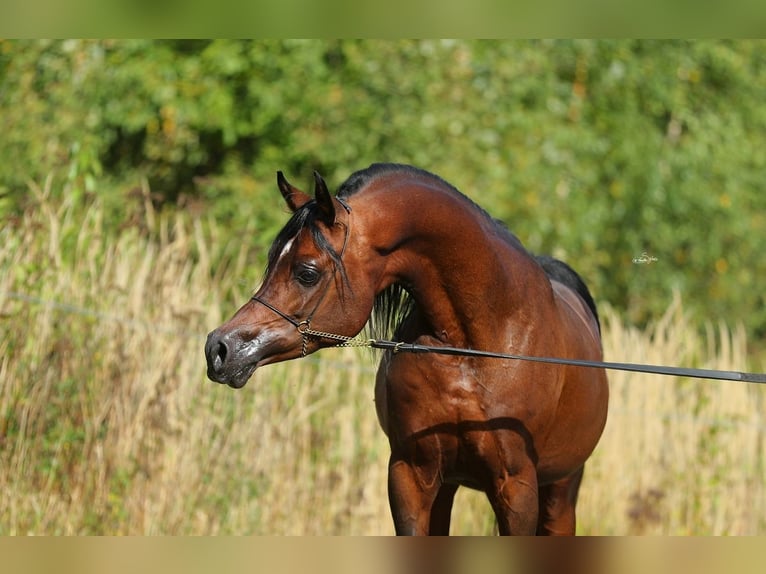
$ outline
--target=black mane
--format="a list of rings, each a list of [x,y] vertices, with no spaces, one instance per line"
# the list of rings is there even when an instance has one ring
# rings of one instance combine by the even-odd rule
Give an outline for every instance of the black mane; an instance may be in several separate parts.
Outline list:
[[[456,188],[438,176],[430,172],[410,165],[393,163],[375,163],[366,168],[355,172],[349,176],[345,182],[340,185],[338,192],[338,196],[342,198],[346,198],[350,197],[365,187],[370,183],[379,177],[385,175],[392,173],[407,173],[438,181],[444,186],[459,194]]]
[[[503,222],[490,216],[488,212],[451,184],[435,174],[411,165],[391,163],[376,163],[354,173],[339,187],[338,196],[342,198],[349,198],[363,189],[379,177],[392,173],[404,173],[435,181],[448,191],[460,197],[471,208],[477,211],[501,232],[510,244],[519,249],[524,250],[523,246],[516,236],[509,230]],[[370,337],[384,339],[399,339],[399,328],[417,307],[414,300],[403,285],[393,284],[376,297],[367,330]]]

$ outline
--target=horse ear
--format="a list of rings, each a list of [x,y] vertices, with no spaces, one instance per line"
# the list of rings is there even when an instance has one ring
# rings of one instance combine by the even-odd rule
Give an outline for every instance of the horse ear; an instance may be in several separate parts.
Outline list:
[[[316,171],[314,171],[315,187],[315,198],[323,220],[328,225],[334,225],[336,216],[334,201],[328,190],[325,182],[320,174]]]
[[[279,189],[288,206],[293,212],[296,211],[311,200],[310,196],[291,185],[286,179],[281,171],[277,171],[277,181]]]

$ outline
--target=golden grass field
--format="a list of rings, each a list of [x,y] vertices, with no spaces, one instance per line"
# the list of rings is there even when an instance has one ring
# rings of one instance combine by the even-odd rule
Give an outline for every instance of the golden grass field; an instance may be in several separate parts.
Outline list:
[[[253,289],[261,272],[246,244],[222,265],[213,265],[222,252],[220,235],[211,222],[155,213],[147,202],[139,224],[128,227],[115,239],[104,232],[104,213],[97,203],[81,209],[49,200],[50,188],[31,186],[37,200],[21,219],[3,224],[0,234],[0,534],[211,534],[360,535],[393,533],[386,493],[387,442],[376,421],[373,400],[374,355],[365,351],[330,348],[303,360],[265,367],[239,392],[206,380],[203,347],[205,334],[233,312]],[[726,535],[766,534],[766,387],[755,385],[611,372],[611,414],[600,444],[587,466],[579,504],[578,531],[583,534]],[[615,311],[602,308],[606,360],[737,370],[762,370],[737,323],[696,328],[683,311],[682,297],[658,293],[669,300],[666,314],[644,331],[624,325]],[[482,494],[460,490],[453,515],[453,534],[492,534],[495,523]]]

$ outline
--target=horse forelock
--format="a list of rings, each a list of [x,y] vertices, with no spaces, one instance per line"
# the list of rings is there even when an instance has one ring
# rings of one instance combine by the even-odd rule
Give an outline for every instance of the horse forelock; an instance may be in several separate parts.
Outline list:
[[[288,246],[297,238],[304,228],[308,228],[315,246],[319,250],[327,254],[346,281],[346,274],[341,255],[334,248],[317,224],[319,220],[319,209],[316,202],[312,200],[294,212],[291,217],[274,240],[268,252],[266,272],[266,277],[270,276]]]

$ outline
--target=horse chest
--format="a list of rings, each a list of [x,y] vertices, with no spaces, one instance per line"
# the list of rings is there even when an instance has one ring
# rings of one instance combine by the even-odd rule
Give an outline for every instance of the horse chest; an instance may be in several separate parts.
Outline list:
[[[415,436],[422,433],[448,431],[453,435],[459,433],[461,421],[481,420],[486,410],[486,393],[476,372],[469,365],[469,361],[447,361],[442,357],[407,357],[400,364],[393,363],[379,375],[375,399],[385,405],[386,422],[384,430],[393,432],[400,437]]]

